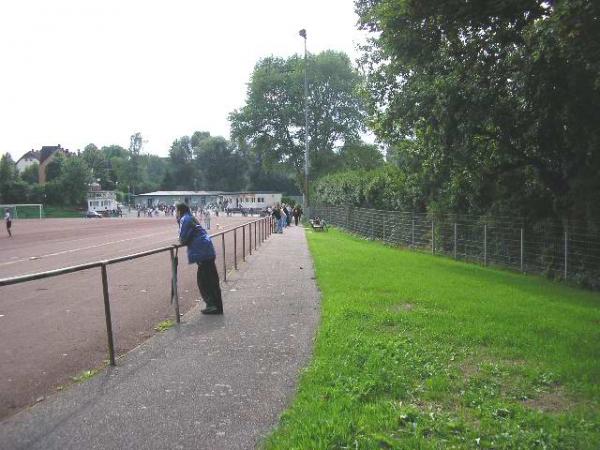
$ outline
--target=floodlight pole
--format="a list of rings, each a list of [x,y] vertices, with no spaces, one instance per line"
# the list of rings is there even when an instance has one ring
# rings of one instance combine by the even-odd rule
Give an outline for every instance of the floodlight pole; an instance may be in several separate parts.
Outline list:
[[[299,30],[299,34],[304,40],[304,105],[305,127],[305,150],[304,173],[304,185],[303,202],[305,211],[304,212],[305,215],[310,218],[309,191],[309,143],[308,106],[308,90],[307,67],[307,38],[306,29]]]

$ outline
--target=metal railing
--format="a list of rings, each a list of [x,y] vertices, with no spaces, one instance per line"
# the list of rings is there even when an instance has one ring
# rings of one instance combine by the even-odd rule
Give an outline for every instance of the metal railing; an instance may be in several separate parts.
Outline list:
[[[600,288],[600,224],[572,223],[567,224],[550,222],[530,224],[516,218],[457,216],[446,214],[432,215],[398,211],[386,211],[351,207],[331,206],[314,207],[313,216],[319,216],[330,224],[362,236],[413,249],[425,250],[434,254],[443,254],[457,259],[513,269],[525,273],[539,274],[577,282],[593,288]]]
[[[148,256],[164,252],[169,252],[171,261],[171,302],[174,306],[176,322],[180,324],[179,299],[177,285],[178,249],[186,245],[174,244],[173,245],[150,250],[115,258],[67,267],[54,270],[12,277],[0,279],[0,287],[23,283],[96,268],[100,268],[104,305],[110,365],[116,365],[111,311],[108,284],[107,266]],[[233,233],[234,270],[238,268],[237,257],[237,238],[238,230],[242,229],[242,260],[246,261],[246,254],[252,255],[252,246],[255,250],[273,233],[273,225],[270,217],[265,217],[210,235],[214,246],[220,236],[223,255],[222,267],[223,271],[223,281],[227,281],[227,265],[225,235]],[[246,235],[248,235],[248,246],[246,242]]]

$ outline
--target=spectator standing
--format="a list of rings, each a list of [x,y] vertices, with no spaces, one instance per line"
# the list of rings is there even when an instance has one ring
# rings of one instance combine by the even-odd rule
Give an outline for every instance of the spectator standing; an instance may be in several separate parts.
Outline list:
[[[273,209],[272,216],[275,221],[275,227],[276,225],[275,233],[282,233],[281,222],[281,213],[280,209],[278,205],[276,205]]]
[[[210,230],[211,218],[209,209],[207,209],[204,213],[204,220],[205,226],[207,230]]]
[[[286,221],[286,227],[289,226],[290,226],[292,217],[291,214],[291,210],[290,206],[286,205],[285,207]]]
[[[6,227],[9,237],[12,237],[11,226],[12,228],[12,220],[10,212],[11,211],[7,208],[5,208],[5,214],[4,216]]]
[[[176,218],[180,228],[179,235],[179,239],[181,243],[187,246],[187,254],[189,264],[197,263],[197,283],[201,296],[206,304],[206,308],[201,310],[202,314],[223,314],[223,309],[221,291],[219,283],[219,278],[215,262],[216,255],[215,250],[210,237],[206,231],[192,214],[188,206],[184,202],[177,205]]]

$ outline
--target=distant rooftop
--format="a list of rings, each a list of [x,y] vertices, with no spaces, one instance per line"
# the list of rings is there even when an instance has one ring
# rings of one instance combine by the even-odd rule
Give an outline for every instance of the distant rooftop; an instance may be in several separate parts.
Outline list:
[[[220,191],[157,191],[148,193],[138,194],[138,196],[201,196],[216,195],[220,195],[223,193]]]
[[[281,192],[271,191],[241,191],[237,192],[219,191],[156,191],[154,192],[139,194],[136,196],[150,196],[154,197],[163,196],[204,196],[227,195],[252,194],[278,194]]]

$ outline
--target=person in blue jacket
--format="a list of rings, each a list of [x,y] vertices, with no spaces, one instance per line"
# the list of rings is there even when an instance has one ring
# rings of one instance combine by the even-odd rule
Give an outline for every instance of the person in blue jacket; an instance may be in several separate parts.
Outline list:
[[[204,314],[223,314],[223,309],[222,300],[218,274],[215,262],[216,255],[215,250],[210,237],[206,231],[192,214],[188,206],[184,203],[180,203],[176,205],[176,216],[179,227],[179,241],[187,247],[188,263],[192,264],[196,263],[198,267],[197,272],[197,283],[201,296],[206,304],[206,308],[200,311]]]

